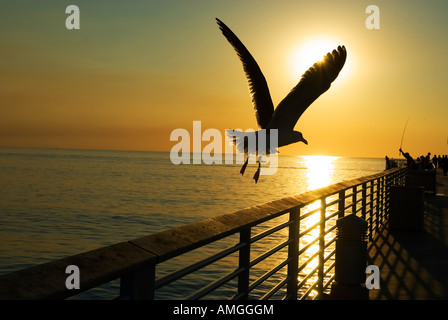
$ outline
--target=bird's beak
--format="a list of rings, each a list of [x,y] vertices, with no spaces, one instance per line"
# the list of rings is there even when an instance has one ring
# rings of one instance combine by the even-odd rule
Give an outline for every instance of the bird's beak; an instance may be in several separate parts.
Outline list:
[[[302,140],[301,141],[307,145],[308,145],[308,143],[306,139],[302,138]]]

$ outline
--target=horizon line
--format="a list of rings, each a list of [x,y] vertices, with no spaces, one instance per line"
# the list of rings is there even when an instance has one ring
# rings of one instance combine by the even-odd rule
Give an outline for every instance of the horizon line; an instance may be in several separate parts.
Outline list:
[[[105,148],[107,149],[95,148],[81,148],[59,147],[48,147],[14,146],[0,145],[0,148],[5,148],[28,149],[36,149],[59,150],[67,150],[90,151],[105,151],[128,152],[149,152],[170,153],[170,151],[162,150],[149,150],[127,149],[111,149]],[[282,154],[279,152],[278,156],[295,156],[299,157],[314,156],[320,156],[342,158],[350,158],[373,159],[384,159],[384,157],[370,156],[346,156],[336,155],[314,154]],[[217,153],[223,156],[228,155],[236,155],[233,153]],[[189,152],[190,156],[192,154],[201,154],[201,152]],[[405,159],[400,157],[394,158],[388,157],[394,159]]]

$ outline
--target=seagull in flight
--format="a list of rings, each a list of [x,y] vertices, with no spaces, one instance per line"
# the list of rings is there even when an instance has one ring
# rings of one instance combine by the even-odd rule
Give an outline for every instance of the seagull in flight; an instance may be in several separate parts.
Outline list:
[[[270,129],[278,129],[278,147],[284,146],[298,142],[308,143],[301,132],[294,130],[295,125],[301,116],[306,110],[318,97],[329,89],[332,83],[337,77],[345,63],[347,54],[344,46],[340,46],[336,49],[324,56],[323,60],[317,62],[306,71],[302,76],[299,82],[279,104],[275,109],[272,101],[266,80],[257,63],[253,57],[244,45],[232,31],[220,20],[216,18],[218,24],[221,31],[228,41],[233,47],[242,63],[247,79],[258,126],[262,129],[266,129],[266,135],[268,137]],[[249,154],[239,173],[244,174],[249,158]],[[260,160],[258,169],[254,176],[256,184],[260,174]],[[235,130],[232,130],[234,143],[237,143],[238,138]],[[243,149],[247,154],[247,146],[243,145]],[[270,140],[266,137],[266,141]]]

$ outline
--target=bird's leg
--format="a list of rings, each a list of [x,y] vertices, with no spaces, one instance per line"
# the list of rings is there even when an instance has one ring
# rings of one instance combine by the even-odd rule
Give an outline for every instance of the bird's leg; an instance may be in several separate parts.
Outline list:
[[[248,155],[247,159],[243,165],[240,171],[241,175],[243,175],[246,169],[248,163],[249,157]]]
[[[262,157],[259,157],[258,162],[258,168],[253,178],[255,181],[255,183],[257,183],[260,175],[261,166],[260,159]]]

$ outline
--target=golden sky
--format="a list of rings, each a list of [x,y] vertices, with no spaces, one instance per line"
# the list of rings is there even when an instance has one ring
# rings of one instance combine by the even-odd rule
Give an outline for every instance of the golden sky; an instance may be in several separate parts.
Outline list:
[[[202,120],[202,129],[215,128],[223,131],[230,128],[257,129],[244,72],[237,56],[216,25],[215,17],[220,18],[234,31],[256,59],[266,78],[275,106],[295,86],[302,74],[298,63],[311,49],[305,47],[314,39],[331,39],[335,43],[345,45],[348,53],[346,65],[330,89],[311,105],[296,125],[296,130],[301,131],[310,145],[299,143],[280,149],[284,154],[371,157],[397,157],[405,122],[409,119],[403,144],[404,149],[413,154],[448,154],[448,87],[445,77],[448,70],[448,2],[444,0],[414,0],[374,1],[380,10],[380,30],[366,29],[366,7],[374,2],[357,0],[275,1],[48,1],[0,1],[0,146],[12,146],[169,151],[175,142],[170,141],[170,132],[178,127],[192,131],[193,120]],[[80,8],[80,30],[67,30],[65,8],[72,3]],[[326,52],[321,52],[316,61],[321,59]]]

